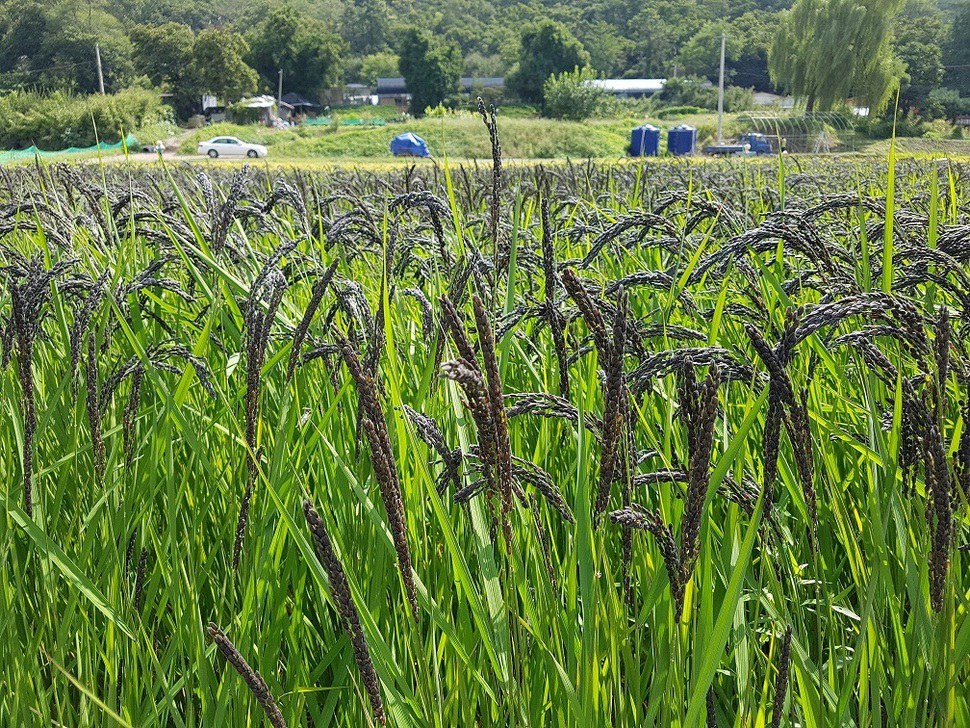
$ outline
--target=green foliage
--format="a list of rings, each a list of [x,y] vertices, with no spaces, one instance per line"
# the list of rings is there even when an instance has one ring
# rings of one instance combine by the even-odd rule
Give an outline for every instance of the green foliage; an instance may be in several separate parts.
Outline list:
[[[655,117],[663,120],[685,116],[694,115],[709,111],[698,106],[684,105],[686,106],[672,106],[663,108],[656,112]]]
[[[730,61],[739,55],[744,45],[744,39],[734,30],[733,25],[725,21],[719,21],[706,24],[684,44],[678,55],[678,66],[683,69],[685,74],[700,77],[704,77],[716,83],[719,75],[719,64],[722,33],[725,37],[726,78],[731,79]]]
[[[195,35],[191,28],[183,24],[171,22],[158,26],[139,25],[131,28],[130,35],[134,49],[134,65],[136,74],[147,78],[158,87],[173,94],[173,106],[181,117],[187,117],[193,112],[198,101],[191,93],[188,72],[192,59],[195,42]]]
[[[624,37],[620,34],[619,29],[604,20],[581,23],[576,29],[577,38],[589,55],[589,64],[591,68],[605,76],[619,76],[625,72],[628,64],[628,57],[635,45],[634,41]]]
[[[776,90],[768,69],[768,50],[775,42],[781,13],[792,0],[659,0],[645,5],[618,0],[585,0],[576,4],[515,0],[423,0],[417,6],[406,0],[103,0],[0,0],[0,90],[17,88],[70,89],[88,93],[96,88],[93,46],[99,43],[109,91],[148,80],[174,95],[172,102],[182,118],[195,111],[201,88],[224,84],[191,59],[196,31],[216,30],[244,35],[250,50],[230,49],[217,65],[238,70],[240,81],[229,81],[226,86],[275,92],[281,67],[285,88],[312,97],[342,81],[373,83],[377,76],[396,73],[389,52],[398,49],[410,27],[426,32],[438,46],[456,44],[464,61],[460,76],[506,76],[509,94],[541,106],[543,84],[548,76],[588,65],[602,75],[621,77],[672,77],[685,74],[717,79],[720,32],[727,32],[726,72],[729,84],[763,91]],[[880,27],[884,7],[904,0],[800,0],[835,17],[836,32],[813,21],[799,28],[816,55],[798,63],[798,73],[817,76],[836,65],[829,78],[847,94],[878,108],[902,79],[902,107],[923,112],[929,91],[941,85],[970,94],[970,9],[950,0],[941,0],[942,14],[933,0],[908,0],[884,45],[873,44],[865,27]],[[238,55],[260,75],[256,86],[232,56]],[[435,90],[431,105],[454,94],[449,81],[447,91]],[[942,64],[947,70],[942,84],[936,80]],[[844,52],[852,63],[831,60]],[[846,81],[845,66],[855,79]]]
[[[132,27],[129,34],[134,50],[133,56],[135,72],[149,78],[152,83],[160,87],[173,88],[180,83],[191,60],[195,39],[195,35],[191,28],[183,24],[171,22],[158,26],[140,25]]]
[[[925,116],[925,109],[928,93],[940,86],[945,74],[942,45],[945,41],[947,29],[943,14],[927,0],[910,0],[893,22],[893,43],[895,54],[906,65],[900,88],[900,111],[905,114],[913,109]]]
[[[665,106],[691,106],[714,111],[717,107],[717,90],[705,79],[697,77],[682,77],[678,78],[668,79],[663,89],[654,97],[655,103]]]
[[[775,36],[770,55],[770,67],[773,80],[786,91],[806,100],[807,110],[829,110],[851,96],[875,114],[883,110],[898,86],[903,73],[903,64],[891,53],[891,21],[902,4],[901,0],[797,0],[792,10],[786,14]]]
[[[751,88],[746,88],[738,86],[729,86],[725,88],[724,99],[724,108],[725,112],[733,113],[750,110],[752,108],[754,99],[754,90]]]
[[[46,93],[19,91],[0,96],[0,149],[23,148],[33,145],[39,148],[53,151],[70,147],[85,147],[95,145],[98,141],[115,142],[144,125],[161,122],[168,117],[156,91],[141,89],[129,89],[115,94],[81,96],[68,92]]]
[[[191,61],[186,73],[186,84],[191,94],[197,99],[206,94],[212,94],[229,104],[255,92],[258,86],[258,77],[256,71],[247,64],[244,58],[249,53],[249,47],[242,35],[228,30],[218,29],[203,30],[197,35]]]
[[[415,29],[410,29],[404,33],[399,51],[399,67],[411,96],[411,111],[418,116],[425,108],[438,106],[458,90],[462,66],[461,51],[455,43],[435,38],[428,32]]]
[[[705,79],[697,77],[668,79],[663,90],[650,100],[650,106],[662,110],[669,110],[665,116],[676,115],[690,109],[713,111],[717,109],[718,89]],[[724,102],[724,110],[729,113],[749,110],[753,103],[753,89],[730,85],[725,87]],[[689,110],[682,113],[691,113]]]
[[[73,2],[44,3],[37,0],[16,0],[0,5],[0,87],[23,88],[40,86],[72,89],[82,92],[95,92],[98,88],[94,46],[99,44],[106,90],[119,90],[131,80],[133,70],[132,59],[133,49],[120,20],[96,6],[83,7]]]
[[[704,77],[716,83],[719,75],[721,35],[725,34],[725,76],[727,81],[765,91],[773,90],[767,67],[767,57],[775,27],[776,16],[758,12],[749,12],[731,21],[720,20],[706,23],[682,46],[677,56],[678,68],[688,75]]]
[[[577,69],[551,76],[543,84],[543,103],[542,112],[545,117],[581,121],[596,115],[602,110],[609,99],[608,94],[591,83],[597,76],[589,69]]]
[[[962,96],[970,96],[970,2],[964,1],[958,5],[949,37],[949,41],[945,46],[944,60],[947,70],[944,86],[958,90]]]
[[[522,99],[532,103],[541,103],[543,99],[543,84],[551,76],[589,65],[589,54],[584,50],[582,45],[565,25],[549,20],[545,20],[528,27],[522,32],[517,67],[507,80],[507,87]]]
[[[252,66],[261,76],[264,86],[276,90],[278,81],[278,74],[282,70],[285,89],[312,96],[335,84],[338,78],[340,58],[344,50],[344,42],[328,26],[299,12],[291,5],[286,4],[271,9],[263,20],[246,35],[250,48],[248,58]]]
[[[341,25],[341,34],[352,52],[356,55],[371,55],[389,50],[391,33],[390,11],[386,0],[352,0],[345,5]]]
[[[970,725],[970,631],[968,555],[965,316],[968,284],[947,250],[962,257],[967,195],[960,161],[822,159],[806,164],[783,158],[702,163],[690,160],[505,166],[499,205],[502,241],[492,269],[488,228],[491,169],[412,160],[387,172],[233,167],[229,164],[5,169],[0,197],[9,233],[0,252],[5,314],[26,288],[36,346],[13,351],[2,386],[0,564],[0,675],[8,688],[0,705],[2,726],[244,727],[268,726],[260,704],[274,695],[286,725],[343,728],[375,725],[365,688],[380,691],[389,728],[723,726],[944,728]],[[438,376],[440,363],[486,350],[496,327],[495,395],[508,394],[509,453],[523,497],[511,505],[507,540],[482,488],[489,429],[476,429],[464,391]],[[399,484],[419,602],[417,619],[406,606],[385,500],[387,473]],[[333,356],[335,332],[348,332],[361,351],[381,405],[363,410],[347,367]],[[32,453],[35,515],[22,509],[25,379],[38,407]],[[234,568],[230,552],[249,459],[259,467],[241,562]],[[314,554],[301,504],[313,500],[333,545],[324,570]],[[204,634],[208,622],[219,624],[242,654],[228,665]],[[603,368],[632,392],[611,424]],[[456,300],[455,336],[436,347],[444,294]],[[615,436],[629,464],[618,483],[602,476]],[[903,247],[892,257],[892,204],[882,205],[895,186]],[[539,122],[594,137],[599,123]],[[259,446],[245,444],[244,419],[252,401]],[[612,516],[597,519],[592,511],[600,481]],[[70,350],[78,335],[89,344],[73,377]],[[260,319],[266,356],[254,355],[252,318]],[[468,116],[468,127],[489,154],[480,119]],[[888,295],[872,292],[887,270],[895,274]],[[471,294],[487,295],[476,325]],[[360,664],[372,665],[377,678],[360,679]],[[519,131],[502,120],[503,144]],[[625,537],[620,523],[649,527]],[[950,309],[953,328],[933,322]]]
[[[391,52],[378,52],[362,58],[355,79],[372,87],[376,85],[377,78],[397,77],[400,73],[398,56]]]
[[[943,118],[952,119],[959,115],[970,114],[970,96],[964,98],[957,89],[943,88],[937,88],[928,93],[923,112],[924,116],[930,119]]]

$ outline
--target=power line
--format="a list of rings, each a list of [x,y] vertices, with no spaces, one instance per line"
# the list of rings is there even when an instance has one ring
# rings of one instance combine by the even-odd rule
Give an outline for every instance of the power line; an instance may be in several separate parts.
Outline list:
[[[80,66],[92,66],[93,62],[88,60],[58,64],[38,69],[26,69],[22,70],[14,69],[0,72],[3,75],[26,75],[42,73],[54,70],[72,68]]]

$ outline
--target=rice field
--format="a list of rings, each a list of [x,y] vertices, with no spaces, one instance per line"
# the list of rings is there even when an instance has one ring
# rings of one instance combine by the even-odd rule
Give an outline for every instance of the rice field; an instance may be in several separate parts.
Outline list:
[[[0,725],[77,726],[954,726],[970,724],[970,579],[967,575],[970,483],[970,166],[948,161],[779,160],[753,163],[570,164],[504,168],[492,118],[493,164],[365,172],[55,165],[0,169],[2,359],[0,571]]]

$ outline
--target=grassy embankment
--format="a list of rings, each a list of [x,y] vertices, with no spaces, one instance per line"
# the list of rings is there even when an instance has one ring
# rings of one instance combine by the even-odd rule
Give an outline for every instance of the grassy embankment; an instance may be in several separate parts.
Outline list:
[[[410,119],[377,127],[357,126],[305,126],[279,130],[249,125],[219,124],[194,131],[182,140],[179,151],[184,154],[194,153],[199,141],[218,135],[234,135],[246,140],[267,145],[273,158],[345,158],[376,159],[389,157],[389,143],[394,136],[405,131],[412,131],[426,140],[433,155],[467,159],[490,157],[488,139],[481,134],[481,120],[470,113],[441,118]],[[700,128],[699,141],[713,127],[714,115],[705,114],[665,120],[623,117],[574,122],[537,118],[502,118],[502,146],[505,157],[517,159],[586,158],[614,158],[626,155],[631,128],[647,121],[665,129],[685,121]],[[370,108],[360,112],[360,118],[369,119]],[[661,151],[665,149],[665,136],[662,135]]]

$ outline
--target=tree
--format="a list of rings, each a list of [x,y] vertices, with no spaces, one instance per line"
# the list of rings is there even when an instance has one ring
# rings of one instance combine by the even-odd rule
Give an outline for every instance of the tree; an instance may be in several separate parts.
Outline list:
[[[144,25],[136,25],[128,32],[134,48],[134,67],[137,74],[147,76],[156,86],[173,88],[181,81],[190,62],[195,41],[195,33],[186,25],[174,22],[156,26]]]
[[[27,85],[38,80],[31,77],[33,68],[42,68],[45,61],[41,57],[45,37],[48,31],[48,16],[44,7],[34,0],[20,0],[0,6],[0,33],[0,72],[8,76],[7,86]]]
[[[633,45],[632,41],[622,37],[614,26],[602,21],[582,25],[577,32],[580,41],[590,57],[590,66],[598,72],[612,76],[622,73],[626,66],[626,58]]]
[[[339,78],[339,60],[344,48],[342,40],[324,23],[303,15],[289,5],[281,5],[272,9],[249,35],[250,51],[248,58],[267,86],[275,90],[279,73],[282,69],[285,87],[307,94],[315,94],[335,84]]]
[[[134,63],[135,73],[146,77],[156,86],[171,93],[172,105],[180,118],[186,118],[193,113],[198,102],[187,75],[191,63],[196,36],[189,26],[178,23],[167,23],[159,26],[137,25],[130,28],[129,35],[134,47]]]
[[[719,72],[721,38],[724,33],[726,41],[726,75],[729,80],[732,76],[730,62],[740,54],[743,40],[737,32],[733,32],[732,24],[722,21],[706,23],[687,41],[678,54],[678,68],[686,74],[705,77],[713,81],[718,80]]]
[[[507,82],[509,89],[527,102],[540,103],[543,99],[543,85],[550,76],[588,66],[590,57],[577,38],[563,24],[548,20],[543,20],[526,28],[521,35],[521,42],[517,68],[511,75]]]
[[[397,77],[400,73],[398,56],[390,52],[381,52],[366,56],[361,60],[359,74],[359,81],[370,86],[376,86],[377,78]]]
[[[345,5],[341,25],[341,34],[355,55],[366,55],[388,50],[390,33],[389,9],[385,0],[356,0]]]
[[[942,15],[934,3],[924,0],[910,0],[895,20],[893,26],[893,43],[895,55],[905,64],[906,70],[901,82],[900,97],[900,109],[904,114],[913,109],[922,110],[931,91],[939,87],[944,78],[943,53],[941,44],[945,38],[947,29]]]
[[[463,62],[459,47],[455,43],[434,38],[426,31],[412,28],[404,32],[399,53],[399,67],[411,96],[411,112],[417,115],[423,114],[426,108],[437,106],[458,90]]]
[[[851,97],[870,108],[870,113],[877,113],[883,109],[898,86],[903,70],[902,63],[893,55],[891,45],[891,21],[901,4],[901,0],[796,0],[794,7],[784,15],[774,40],[769,58],[769,65],[774,82],[788,92],[805,99],[808,110],[830,110],[835,104]]]
[[[958,115],[970,113],[970,97],[962,97],[956,89],[942,88],[936,88],[928,94],[925,104],[924,113],[929,118],[947,118],[952,119]]]
[[[961,95],[970,96],[970,40],[970,2],[965,2],[957,7],[950,35],[950,40],[944,51],[944,62],[947,68],[945,80],[945,86],[957,90]]]
[[[79,7],[70,2],[55,6],[48,18],[47,30],[40,56],[49,66],[40,73],[48,85],[71,86],[81,92],[93,92],[99,89],[97,70],[94,53],[95,45],[99,46],[105,89],[110,92],[124,88],[133,75],[133,48],[120,21],[105,11],[90,7]]]
[[[590,82],[595,79],[595,74],[589,69],[576,68],[572,71],[550,76],[545,82],[543,88],[543,115],[552,118],[581,121],[597,114],[608,103],[607,93]]]
[[[768,72],[767,55],[777,23],[777,16],[760,12],[748,12],[730,21],[719,20],[706,23],[683,45],[677,56],[679,71],[691,75],[703,76],[714,82],[718,80],[721,38],[722,33],[726,35],[725,62],[726,80],[767,91],[774,90]]]
[[[187,88],[197,101],[204,95],[211,94],[227,102],[238,100],[255,92],[258,85],[258,77],[256,71],[245,62],[244,57],[249,51],[248,45],[241,34],[221,29],[207,29],[198,34],[193,48],[192,59],[187,70]]]
[[[775,87],[770,76],[768,64],[769,51],[779,22],[779,14],[760,11],[746,12],[733,20],[729,33],[736,34],[740,37],[740,48],[737,54],[731,56],[730,65],[733,82],[745,87],[750,87],[760,91],[774,91]]]
[[[106,90],[111,91],[123,87],[132,77],[132,46],[121,23],[112,15],[98,8],[67,1],[51,4],[30,0],[19,0],[6,4],[0,4],[0,73],[4,74],[3,85],[9,87],[26,86],[46,88],[66,88],[86,92],[98,91],[95,46],[100,46]]]

